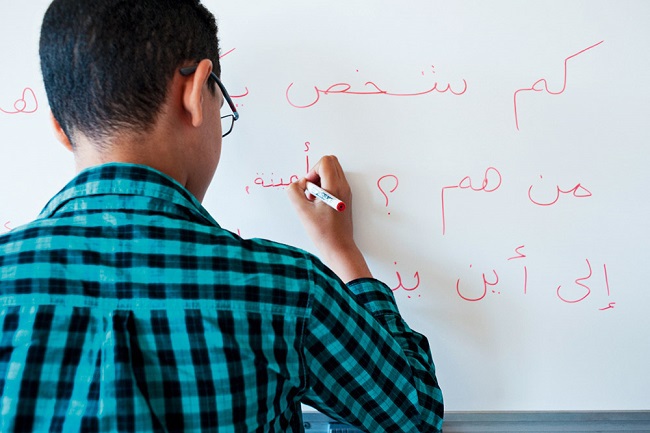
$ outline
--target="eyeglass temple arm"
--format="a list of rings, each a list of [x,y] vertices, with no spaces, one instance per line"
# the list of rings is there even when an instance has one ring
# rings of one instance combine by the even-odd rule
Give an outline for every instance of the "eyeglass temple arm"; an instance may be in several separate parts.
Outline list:
[[[223,85],[214,72],[211,72],[210,75],[215,81],[219,87],[223,94],[226,101],[231,109],[235,121],[239,119],[239,114],[234,103]],[[188,76],[195,72],[198,66],[191,66],[189,67],[180,68],[180,73],[184,76]]]
[[[216,82],[220,88],[227,102],[231,109],[235,121],[239,119],[239,114],[234,103],[232,99],[223,85],[214,72],[211,72],[211,75]]]

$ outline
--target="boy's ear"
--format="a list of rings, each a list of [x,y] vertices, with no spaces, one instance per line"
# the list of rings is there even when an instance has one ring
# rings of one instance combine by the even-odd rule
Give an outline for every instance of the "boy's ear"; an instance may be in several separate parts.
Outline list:
[[[51,110],[50,111],[50,121],[52,125],[54,132],[55,136],[60,143],[64,145],[69,151],[73,152],[73,147],[66,133],[65,133],[58,120],[56,119]]]
[[[203,121],[203,92],[208,81],[213,66],[211,60],[207,59],[203,59],[199,63],[195,72],[191,75],[187,77],[186,83],[183,92],[183,104],[186,111],[190,114],[191,122],[194,127],[200,126]]]

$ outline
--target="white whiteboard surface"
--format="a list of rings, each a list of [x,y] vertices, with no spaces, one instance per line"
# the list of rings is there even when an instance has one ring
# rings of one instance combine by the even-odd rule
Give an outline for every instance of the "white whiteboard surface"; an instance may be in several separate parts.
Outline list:
[[[242,116],[224,142],[222,161],[204,204],[223,226],[246,237],[266,237],[314,251],[291,208],[282,185],[301,175],[324,154],[337,154],[353,187],[356,237],[376,276],[393,288],[401,310],[411,326],[429,337],[448,411],[579,410],[650,410],[650,286],[647,274],[650,263],[649,193],[650,125],[650,2],[644,1],[291,1],[257,1],[205,1],[220,23],[223,82],[236,101]],[[0,233],[32,220],[48,199],[74,175],[73,159],[52,137],[37,55],[40,22],[48,1],[1,5],[0,24],[0,137]]]

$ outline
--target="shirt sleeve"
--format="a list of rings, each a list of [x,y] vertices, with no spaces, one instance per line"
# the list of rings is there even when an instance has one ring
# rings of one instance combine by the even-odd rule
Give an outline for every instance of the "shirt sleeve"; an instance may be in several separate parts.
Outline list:
[[[410,329],[399,313],[392,291],[383,283],[374,279],[360,279],[345,285],[325,267],[315,270],[315,285],[312,291],[311,315],[305,332],[304,347],[309,388],[302,401],[333,418],[370,432],[441,432],[444,412],[442,394],[436,378],[434,365],[427,339],[422,335]]]

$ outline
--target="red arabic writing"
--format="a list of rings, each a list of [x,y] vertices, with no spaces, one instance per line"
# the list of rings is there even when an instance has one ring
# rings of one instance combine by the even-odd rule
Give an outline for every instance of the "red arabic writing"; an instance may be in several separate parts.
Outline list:
[[[538,92],[545,91],[551,95],[558,95],[564,93],[567,87],[567,81],[568,61],[573,58],[603,43],[605,41],[600,41],[565,58],[564,63],[564,75],[562,88],[558,91],[551,91],[548,85],[548,81],[544,78],[539,79],[529,87],[519,89],[514,92],[514,109],[515,125],[517,130],[520,129],[519,125],[518,102],[517,98],[519,93],[531,91]]]
[[[322,96],[329,95],[373,95],[403,97],[411,97],[420,96],[436,92],[441,94],[448,92],[457,96],[463,95],[467,90],[468,87],[466,79],[462,79],[463,84],[461,89],[454,90],[449,82],[445,87],[439,87],[439,83],[435,82],[432,87],[423,90],[411,92],[395,92],[382,89],[379,85],[372,81],[368,81],[364,83],[364,89],[354,90],[351,84],[342,82],[333,84],[324,89],[314,86],[315,98],[310,102],[306,104],[299,104],[293,101],[296,100],[289,95],[295,82],[290,83],[286,90],[285,95],[288,102],[291,106],[302,109],[311,107],[318,103]]]
[[[396,286],[392,288],[393,293],[394,292],[401,289],[409,293],[415,291],[419,287],[421,282],[419,273],[417,270],[414,274],[413,277],[416,283],[408,288],[404,283],[402,277],[399,271],[396,271],[397,282],[398,281]],[[410,299],[412,297],[410,293],[407,297]],[[397,261],[393,263],[397,266]],[[422,297],[419,294],[418,297]]]
[[[570,298],[566,297],[561,294],[562,285],[557,286],[557,295],[563,302],[570,303],[577,303],[583,300],[591,294],[591,289],[586,285],[582,283],[592,277],[593,273],[591,265],[587,258],[586,261],[588,268],[588,274],[584,277],[578,278],[575,280],[575,284],[585,289],[585,293],[582,297],[578,297]]]
[[[286,182],[283,177],[277,178],[274,172],[270,173],[270,177],[268,179],[264,179],[265,173],[258,173],[256,178],[253,181],[254,184],[263,188],[285,188],[291,185],[291,183],[298,181],[301,177],[297,174],[291,174]],[[310,169],[309,154],[308,154],[311,144],[310,142],[304,142],[305,147],[304,151],[305,155],[305,174],[309,173]],[[250,187],[246,185],[245,190],[247,194],[250,194]]]
[[[530,186],[528,190],[528,197],[531,202],[539,206],[549,206],[553,205],[559,201],[561,194],[571,194],[577,198],[584,198],[591,197],[592,193],[587,189],[579,183],[574,186],[574,187],[567,190],[561,189],[558,184],[556,187],[556,194],[554,199],[548,202],[544,202],[538,201],[532,198],[532,193],[533,185]],[[541,174],[539,178],[542,178]]]
[[[445,191],[452,189],[466,189],[477,192],[481,191],[490,193],[495,191],[502,185],[502,177],[500,172],[494,167],[488,167],[485,173],[480,186],[475,186],[469,176],[465,176],[458,184],[452,185],[444,186],[441,191],[442,230],[442,235],[446,234],[447,223],[446,212],[446,198]],[[576,198],[588,198],[593,196],[592,192],[585,187],[581,183],[577,183],[573,188],[563,189],[559,185],[555,185],[550,198],[544,201],[538,197],[534,198],[533,189],[533,184],[529,186],[527,195],[530,202],[538,206],[552,206],[559,202],[560,197],[564,195],[570,195]],[[540,179],[544,177],[540,175]]]
[[[387,174],[379,178],[377,182],[377,186],[380,191],[385,198],[385,206],[388,207],[389,203],[389,198],[388,194],[389,193],[394,193],[399,185],[399,180],[396,175],[391,174]],[[390,183],[394,182],[394,185],[392,189],[388,190],[387,194],[386,190],[385,192],[381,185],[387,178]],[[387,213],[390,215],[390,212]]]
[[[459,277],[456,283],[456,290],[459,296],[463,299],[470,302],[475,302],[484,299],[488,292],[488,286],[495,287],[499,282],[499,277],[496,271],[492,270],[493,275],[494,273],[495,281],[488,281],[485,273],[482,273],[483,288],[478,297],[473,297],[473,298],[468,295],[462,295],[460,287],[460,279]],[[493,290],[493,293],[496,293],[496,290]],[[470,269],[471,267],[474,265],[470,265]]]
[[[254,184],[260,186],[264,188],[270,188],[287,187],[291,185],[291,183],[295,182],[299,180],[299,176],[294,174],[290,176],[288,181],[286,183],[282,177],[280,177],[278,182],[273,179],[275,173],[271,173],[271,177],[270,180],[266,181],[261,177],[260,178],[258,172],[258,177],[254,179]],[[264,172],[260,174],[264,177]]]
[[[233,48],[223,54],[220,55],[219,58],[220,59],[224,58],[226,56],[234,51],[235,51],[236,48]]]
[[[31,88],[27,87],[22,91],[22,96],[14,102],[13,109],[6,110],[0,107],[0,113],[11,115],[18,114],[30,114],[34,113],[38,110],[39,106],[38,101],[34,92]]]
[[[250,90],[246,87],[243,88],[245,89],[244,93],[238,94],[230,94],[231,99],[237,99],[242,98],[248,95]],[[221,59],[225,57],[237,49],[233,48],[222,54],[218,58]],[[236,104],[237,107],[239,107],[239,104]]]
[[[487,272],[481,273],[481,282],[477,288],[470,286],[465,288],[461,282],[461,277],[458,278],[455,285],[456,292],[461,299],[470,302],[477,302],[483,300],[490,291],[494,294],[501,295],[501,290],[497,287],[500,283],[500,276],[496,269],[492,269]],[[570,286],[558,285],[555,291],[555,295],[563,302],[570,304],[576,304],[581,302],[588,298],[593,292],[591,286],[586,283],[594,276],[592,265],[589,259],[585,259],[587,267],[584,274],[574,280],[575,285]],[[525,296],[528,292],[528,284],[529,274],[527,266],[523,266],[523,293]],[[604,281],[607,297],[611,297],[611,292],[606,263],[603,268]],[[525,259],[526,255],[521,250],[526,247],[522,245],[515,249],[517,255],[507,259],[508,261],[518,259]],[[598,310],[602,311],[609,310],[615,308],[616,302],[609,302],[607,306]],[[471,263],[468,268],[473,269],[473,265]]]
[[[492,167],[488,167],[485,172],[480,187],[475,187],[469,175],[464,177],[463,177],[459,183],[455,185],[451,185],[443,187],[441,193],[442,223],[442,230],[443,236],[446,232],[445,200],[445,191],[449,189],[468,189],[472,191],[491,193],[497,190],[502,184],[502,176],[498,169]]]

